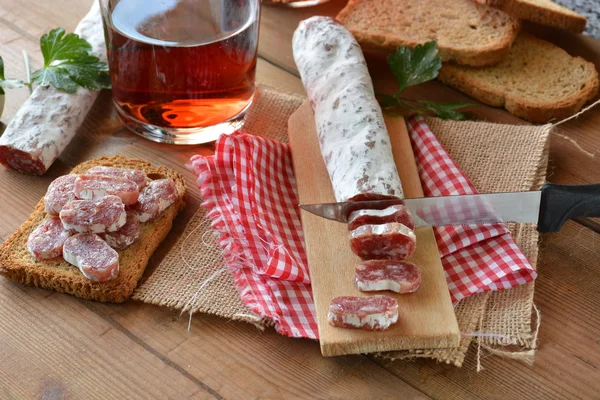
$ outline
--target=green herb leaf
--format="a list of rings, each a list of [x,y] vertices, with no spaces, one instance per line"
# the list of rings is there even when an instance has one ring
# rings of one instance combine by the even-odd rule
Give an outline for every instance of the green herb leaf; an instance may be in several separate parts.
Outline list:
[[[465,115],[455,110],[467,107],[474,106],[474,104],[465,102],[444,103],[429,101],[420,101],[428,110],[433,112],[438,117],[443,119],[447,119],[462,120],[466,119]]]
[[[399,84],[399,93],[408,87],[432,80],[436,78],[442,65],[441,59],[438,56],[438,47],[436,41],[431,41],[422,45],[418,45],[412,50],[408,47],[401,47],[395,53],[388,56],[387,61]]]
[[[2,57],[0,57],[0,94],[5,94],[5,93],[3,89],[18,88],[24,86],[24,84],[22,81],[15,79],[6,79],[4,73],[4,65]]]

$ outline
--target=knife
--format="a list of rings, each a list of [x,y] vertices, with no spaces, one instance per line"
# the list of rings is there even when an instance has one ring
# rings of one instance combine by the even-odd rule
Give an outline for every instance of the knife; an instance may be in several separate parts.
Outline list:
[[[558,232],[567,220],[579,217],[600,217],[600,184],[576,185],[566,185],[547,183],[538,191],[515,192],[416,198],[367,201],[358,201],[331,203],[299,204],[301,208],[309,212],[328,219],[346,223],[349,214],[354,210],[363,209],[382,209],[392,205],[403,204],[409,208],[415,217],[416,226],[481,225],[512,222],[521,223],[537,223],[538,232]]]

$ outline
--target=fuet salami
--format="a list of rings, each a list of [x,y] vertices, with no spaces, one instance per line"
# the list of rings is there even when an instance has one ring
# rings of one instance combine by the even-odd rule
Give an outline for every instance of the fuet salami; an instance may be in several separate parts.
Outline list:
[[[42,260],[49,259],[61,256],[63,252],[63,245],[67,239],[71,236],[71,232],[65,229],[58,217],[51,217],[44,220],[29,236],[27,246],[28,251],[38,260]]]
[[[414,292],[419,288],[421,281],[421,272],[415,264],[409,262],[393,260],[370,260],[363,262],[356,267],[355,272],[355,282],[358,289],[362,291],[375,291],[390,290],[399,293],[410,293]]]
[[[76,196],[81,199],[90,200],[100,199],[108,195],[114,195],[119,197],[125,205],[132,205],[137,202],[139,194],[139,189],[137,183],[126,178],[97,175],[86,175],[78,176],[74,184],[74,191]]]
[[[141,226],[136,214],[128,210],[126,223],[120,229],[115,232],[110,232],[99,234],[112,248],[119,250],[126,248],[135,242],[139,238],[141,230]]]
[[[45,173],[50,166],[58,157],[74,136],[100,93],[79,87],[76,93],[68,93],[60,91],[51,86],[43,87],[38,86],[15,115],[0,138],[0,164],[24,173],[40,175]],[[89,42],[92,47],[92,54],[106,62],[106,50],[103,30],[98,1],[94,1],[92,8],[75,29],[75,33]]]
[[[373,86],[360,47],[352,35],[344,26],[327,17],[316,16],[301,22],[293,35],[293,55],[315,115],[316,124],[322,156],[328,171],[337,201],[368,200],[403,197],[401,182],[393,158],[389,136],[385,126],[380,107],[375,99]]]
[[[383,224],[393,222],[401,223],[410,229],[413,230],[415,226],[414,218],[407,207],[401,203],[397,205],[394,205],[381,210],[366,209],[354,211],[348,216],[348,229],[353,230],[363,225],[370,224]]]
[[[333,326],[345,328],[356,328],[368,330],[384,330],[398,321],[398,303],[394,298],[387,296],[358,297],[343,296],[331,299],[328,316],[328,322]]]
[[[139,221],[143,223],[154,219],[163,211],[177,200],[178,196],[177,188],[174,181],[171,179],[160,179],[149,182],[145,188],[141,191],[138,199],[138,203],[134,205],[132,209],[137,213]]]
[[[74,185],[77,175],[75,174],[71,174],[58,177],[50,184],[44,197],[44,204],[46,213],[58,216],[58,215],[66,203],[71,200],[76,200],[74,189]]]
[[[99,283],[111,280],[117,277],[119,272],[119,254],[97,235],[89,233],[81,233],[73,236],[66,240],[63,247],[63,258],[69,263],[77,267],[87,279]]]
[[[96,166],[88,170],[86,174],[89,175],[99,175],[104,176],[125,178],[130,180],[134,182],[138,185],[138,189],[141,190],[146,184],[148,179],[146,175],[143,171],[134,169],[127,169],[111,167],[103,166]]]
[[[120,198],[116,196],[107,196],[97,200],[79,200],[69,201],[65,205],[60,213],[60,218],[65,229],[88,233],[95,233],[114,232],[121,228],[126,222],[127,216],[124,205]]]
[[[411,256],[415,250],[416,246],[416,237],[413,231],[407,227],[399,223],[386,223],[388,224],[370,225],[363,225],[351,231],[350,232],[350,245],[353,252],[363,259],[389,259],[402,260]]]

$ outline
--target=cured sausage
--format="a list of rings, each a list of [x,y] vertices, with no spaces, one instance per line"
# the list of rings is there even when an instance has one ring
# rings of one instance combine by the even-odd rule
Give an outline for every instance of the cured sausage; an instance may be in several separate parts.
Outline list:
[[[328,322],[333,326],[345,328],[356,328],[368,330],[384,330],[398,321],[398,303],[394,298],[387,296],[358,297],[343,296],[331,299],[328,316]]]
[[[113,279],[117,277],[119,272],[119,258],[118,253],[96,234],[86,233],[79,233],[67,239],[64,244],[63,249],[63,258],[69,263],[79,268],[83,275],[88,279],[95,282],[105,282]]]
[[[163,211],[177,200],[178,196],[177,188],[174,181],[170,179],[163,179],[150,181],[145,188],[141,191],[138,199],[138,203],[134,205],[132,209],[137,213],[139,221],[143,223],[154,219]]]
[[[63,251],[63,246],[66,240],[71,236],[71,232],[65,229],[64,228],[59,218],[55,217],[51,217],[44,220],[29,236],[27,246],[28,251],[38,260],[42,260],[49,259],[61,256]]]
[[[71,200],[76,200],[74,189],[74,185],[77,175],[75,174],[71,174],[58,177],[50,184],[44,197],[44,205],[46,213],[58,216],[60,212],[66,203]]]
[[[141,230],[141,226],[136,214],[130,211],[127,214],[126,223],[120,229],[115,232],[108,232],[99,235],[113,248],[119,250],[126,248],[135,242],[139,238]]]
[[[389,135],[385,126],[380,107],[375,98],[373,87],[360,47],[352,35],[344,26],[327,17],[316,16],[301,22],[293,35],[293,55],[314,112],[322,157],[326,165],[337,201],[368,200],[391,198],[403,198],[402,186],[393,158]]]
[[[407,227],[399,223],[389,223],[377,225],[363,225],[351,231],[350,232],[350,245],[353,252],[363,259],[389,259],[402,260],[411,256],[415,250],[416,246],[416,237],[413,231]]]
[[[88,233],[97,233],[112,232],[116,231],[125,224],[127,215],[122,200],[116,196],[107,196],[97,200],[72,200],[65,204],[59,215],[65,229]]]
[[[88,200],[93,200],[100,199],[108,195],[114,195],[119,197],[125,205],[132,205],[137,202],[139,194],[139,189],[137,183],[126,178],[120,177],[96,175],[81,175],[76,178],[74,185],[74,191],[76,196],[81,199]]]
[[[104,176],[125,178],[130,180],[134,182],[138,185],[138,189],[141,190],[146,184],[147,180],[147,176],[143,171],[134,169],[127,169],[111,167],[103,166],[97,166],[93,167],[86,172],[87,175],[99,175]]]
[[[418,267],[414,264],[409,262],[392,260],[368,260],[356,266],[355,273],[355,282],[358,289],[362,291],[373,291],[390,290],[399,293],[410,293],[414,292],[419,288],[421,281],[421,273]]]
[[[382,224],[394,222],[400,223],[412,230],[414,229],[415,225],[414,219],[409,209],[404,204],[400,204],[394,205],[381,210],[366,209],[354,211],[348,216],[348,229],[353,230],[363,225],[370,224]]]
[[[50,86],[38,86],[15,115],[0,138],[0,164],[24,173],[40,175],[45,173],[50,166],[62,152],[78,130],[99,94],[99,91],[93,91],[79,87],[75,93],[67,93]],[[92,47],[91,53],[106,63],[106,50],[102,23],[98,4],[95,0],[93,7],[75,29],[75,33],[89,42]]]

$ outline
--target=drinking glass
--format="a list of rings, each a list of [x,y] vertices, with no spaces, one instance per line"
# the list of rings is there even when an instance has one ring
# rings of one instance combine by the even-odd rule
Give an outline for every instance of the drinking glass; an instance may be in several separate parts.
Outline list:
[[[231,133],[242,126],[244,114],[251,104],[255,89],[255,77],[260,11],[260,0],[100,0],[106,40],[114,103],[119,116],[130,130],[150,140],[175,144],[193,144],[213,141],[221,134]]]

